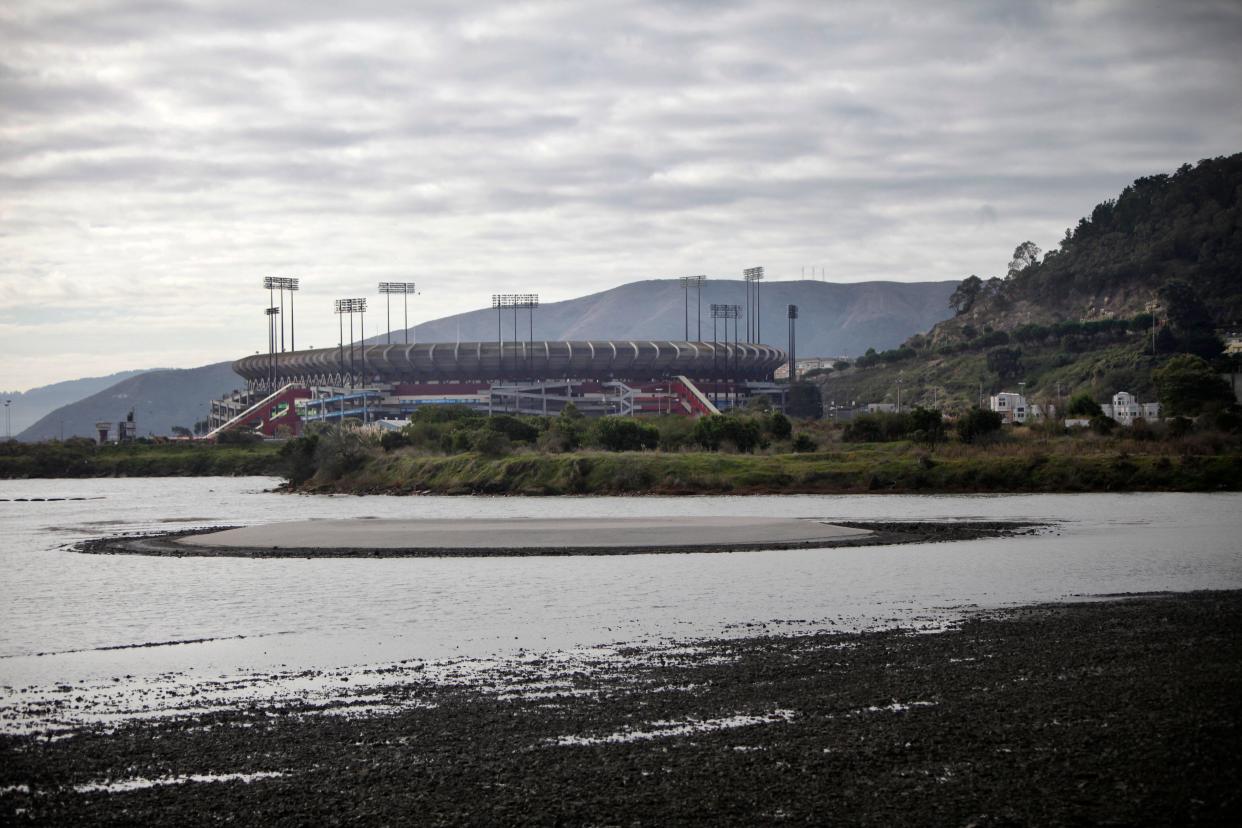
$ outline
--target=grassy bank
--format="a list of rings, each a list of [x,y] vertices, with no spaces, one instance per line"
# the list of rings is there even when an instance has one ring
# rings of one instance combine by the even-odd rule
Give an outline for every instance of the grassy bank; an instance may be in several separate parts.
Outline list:
[[[273,444],[223,445],[187,442],[98,446],[87,439],[28,444],[12,441],[0,444],[0,478],[50,478],[284,475],[285,462],[280,455],[280,446]]]
[[[784,493],[947,492],[1213,491],[1242,489],[1242,454],[1234,448],[1227,451],[1180,452],[1162,443],[1138,449],[1128,441],[1061,439],[980,447],[954,444],[932,453],[909,442],[844,444],[817,453],[744,455],[707,452],[580,452],[552,454],[529,451],[495,458],[473,453],[438,455],[404,451],[370,453],[351,469],[333,478],[316,473],[297,489],[316,492],[554,495],[571,494],[739,494]]]

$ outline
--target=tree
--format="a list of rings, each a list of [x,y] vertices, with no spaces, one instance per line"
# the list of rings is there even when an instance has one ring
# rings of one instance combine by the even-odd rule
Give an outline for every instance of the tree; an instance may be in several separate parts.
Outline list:
[[[1029,240],[1019,245],[1015,248],[1012,260],[1009,264],[1008,275],[1010,279],[1037,264],[1041,252],[1039,247]]]
[[[1158,352],[1180,351],[1211,359],[1221,354],[1225,346],[1216,334],[1211,314],[1190,285],[1182,280],[1173,280],[1162,286],[1158,292],[1169,326],[1160,331],[1156,345]]]
[[[789,388],[787,399],[787,412],[790,417],[801,419],[819,419],[823,417],[823,402],[819,387],[813,383],[803,382],[795,382]]]
[[[961,315],[971,310],[983,287],[983,281],[977,276],[972,274],[961,282],[954,291],[949,300],[949,306],[954,309],[956,315]]]
[[[916,407],[910,413],[910,417],[912,430],[911,437],[916,441],[927,445],[930,450],[934,450],[936,444],[945,438],[945,429],[942,416],[940,411]]]
[[[997,374],[1002,380],[1011,379],[1020,375],[1023,370],[1021,349],[1000,347],[988,352],[986,360],[987,369]]]
[[[1073,396],[1069,402],[1067,408],[1067,414],[1072,417],[1079,417],[1089,419],[1102,414],[1101,406],[1086,391]]]
[[[193,436],[190,429],[179,425],[171,426],[171,431],[174,436],[185,438],[189,438]]]
[[[792,433],[792,424],[789,418],[785,414],[778,412],[774,412],[767,419],[766,430],[775,438],[779,440],[788,439]]]
[[[1228,382],[1218,375],[1203,358],[1190,354],[1178,354],[1169,359],[1163,366],[1153,371],[1158,397],[1166,416],[1197,416],[1212,404],[1227,405],[1235,401],[1234,394]]]

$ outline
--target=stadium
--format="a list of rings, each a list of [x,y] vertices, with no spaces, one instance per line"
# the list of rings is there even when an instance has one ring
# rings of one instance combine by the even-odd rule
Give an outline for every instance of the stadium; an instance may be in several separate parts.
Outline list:
[[[785,350],[759,343],[651,340],[499,341],[482,342],[348,345],[329,348],[250,355],[233,363],[234,371],[246,381],[246,388],[212,404],[209,436],[236,428],[274,435],[283,432],[298,434],[305,423],[358,417],[364,422],[405,420],[413,411],[428,405],[462,404],[483,412],[554,415],[571,402],[587,416],[659,414],[703,415],[730,409],[757,395],[768,397],[777,408],[783,407],[785,386],[773,383],[774,370],[788,360]]]

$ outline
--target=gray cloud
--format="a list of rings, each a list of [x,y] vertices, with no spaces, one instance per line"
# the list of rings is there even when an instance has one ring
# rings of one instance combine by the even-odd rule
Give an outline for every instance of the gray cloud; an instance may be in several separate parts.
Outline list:
[[[774,278],[797,278],[803,267],[825,267],[831,279],[940,279],[1001,272],[1014,245],[1027,238],[1053,247],[1066,226],[1136,177],[1242,148],[1237,44],[1242,41],[1242,6],[1228,0],[920,3],[915,0],[822,4],[783,2],[454,3],[212,0],[193,2],[49,0],[0,8],[0,346],[14,355],[11,388],[139,364],[153,352],[148,331],[168,332],[170,355],[207,362],[262,348],[260,276],[300,274],[307,341],[332,339],[331,297],[372,293],[377,279],[414,278],[422,284],[419,319],[480,306],[492,291],[518,286],[561,299],[629,279],[691,272],[733,277],[742,267],[764,263]]]

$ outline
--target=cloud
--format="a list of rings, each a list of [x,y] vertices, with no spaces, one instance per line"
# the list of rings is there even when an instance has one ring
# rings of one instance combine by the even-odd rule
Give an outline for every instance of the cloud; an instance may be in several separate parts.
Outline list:
[[[889,2],[815,4],[800,2],[441,3],[211,0],[171,3],[148,0],[9,4],[0,13],[0,302],[0,346],[14,353],[12,387],[78,376],[82,338],[116,367],[138,366],[150,349],[143,325],[169,326],[179,351],[224,360],[263,346],[261,276],[300,275],[307,341],[332,339],[331,298],[372,294],[378,279],[419,281],[419,320],[485,305],[491,292],[521,286],[554,301],[635,278],[703,272],[723,277],[760,262],[774,278],[797,278],[805,266],[825,267],[831,279],[942,279],[1001,272],[1014,245],[1028,237],[1049,248],[1080,215],[1136,177],[1242,149],[1237,43],[1242,42],[1242,8],[1231,2]],[[37,362],[16,346],[36,328],[45,342]]]

